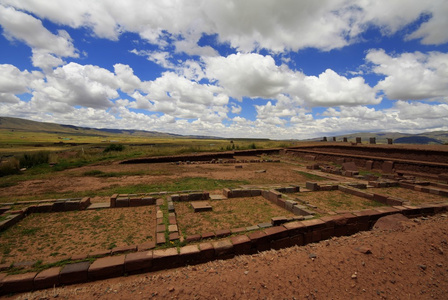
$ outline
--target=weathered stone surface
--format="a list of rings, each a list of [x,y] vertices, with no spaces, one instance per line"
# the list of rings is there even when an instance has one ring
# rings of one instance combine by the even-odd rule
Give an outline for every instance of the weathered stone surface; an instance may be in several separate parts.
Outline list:
[[[117,197],[115,204],[116,202],[115,207],[129,207],[129,198],[125,197],[119,197],[118,199]]]
[[[137,251],[142,252],[140,251],[145,251],[155,248],[156,244],[154,241],[148,241],[138,245],[137,247]]]
[[[124,272],[127,274],[132,274],[144,272],[150,270],[152,266],[153,252],[154,251],[144,251],[142,252],[136,252],[127,254],[125,258],[124,265]]]
[[[211,260],[214,259],[215,255],[215,251],[213,245],[210,243],[202,243],[198,245],[201,252],[201,262],[206,262]]]
[[[230,241],[231,240],[222,240],[220,241],[212,242],[215,252],[215,256],[218,258],[227,258],[232,257],[234,256],[233,245]]]
[[[165,233],[157,233],[156,236],[156,242],[158,245],[161,244],[165,244],[166,242],[166,240]]]
[[[191,235],[187,236],[185,241],[188,243],[195,242],[195,241],[199,241],[201,239],[201,235],[199,234],[194,234],[196,235]]]
[[[283,226],[287,229],[289,237],[290,236],[292,236],[303,233],[305,228],[305,225],[301,222],[303,221],[293,221],[295,222],[291,222],[283,224]]]
[[[394,162],[392,161],[385,161],[384,163],[383,161],[382,167],[382,171],[385,173],[393,173]]]
[[[317,191],[319,190],[319,186],[318,183],[314,182],[306,182],[306,189],[313,191]]]
[[[342,164],[342,169],[346,171],[359,171],[358,167],[356,165],[354,162],[346,162]]]
[[[277,217],[271,218],[271,223],[273,226],[277,226],[287,222],[287,218],[283,216],[279,217]]]
[[[20,292],[29,291],[33,289],[34,287],[34,279],[37,274],[37,272],[30,272],[32,273],[27,273],[7,276],[2,280],[2,284],[0,294],[6,294],[16,292]]]
[[[156,232],[159,233],[164,233],[166,229],[166,228],[165,224],[158,224],[156,227]]]
[[[179,240],[180,238],[180,236],[178,232],[173,232],[169,234],[169,239],[170,241]]]
[[[219,229],[221,230],[216,230],[215,232],[215,236],[218,238],[222,238],[230,235],[231,233],[230,229]]]
[[[172,232],[178,232],[178,226],[176,225],[169,225],[168,227],[168,231],[171,233]]]
[[[134,251],[138,250],[136,245],[131,245],[129,246],[124,246],[116,247],[111,250],[112,255],[122,253]]]
[[[287,229],[283,226],[274,226],[276,227],[266,228],[264,231],[271,241],[274,240],[283,238],[288,237],[288,233]]]
[[[97,251],[96,251],[89,253],[88,257],[103,257],[111,254],[111,250],[99,250]]]
[[[88,278],[91,280],[96,280],[109,278],[121,276],[124,274],[124,269],[125,255],[118,256],[110,256],[98,259],[93,262],[90,266],[88,272]]]
[[[160,270],[162,269],[175,267],[179,265],[179,255],[177,249],[178,248],[169,248],[167,249],[154,250],[153,253],[153,270]]]
[[[71,284],[75,283],[86,282],[88,279],[88,271],[90,264],[90,262],[82,262],[78,263],[70,264],[64,266],[61,271],[60,274],[60,283],[63,284]]]
[[[200,255],[201,251],[199,250],[198,245],[188,245],[181,248],[180,249],[180,254],[179,252],[181,263],[184,264],[191,264],[196,263],[200,261]]]
[[[235,254],[238,255],[250,254],[251,252],[251,246],[252,244],[250,238],[245,235],[238,235],[240,236],[235,236],[230,238],[231,243],[232,242]]]

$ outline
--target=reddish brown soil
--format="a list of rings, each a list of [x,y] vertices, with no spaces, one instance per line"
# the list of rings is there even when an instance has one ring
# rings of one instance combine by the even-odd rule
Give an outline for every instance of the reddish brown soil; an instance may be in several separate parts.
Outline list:
[[[45,214],[32,214],[16,225],[8,229],[0,235],[0,260],[8,263],[43,260],[44,263],[70,258],[74,255],[86,255],[92,252],[110,249],[116,247],[134,245],[153,240],[155,232],[155,207],[138,207],[136,208],[121,208]]]
[[[175,165],[168,163],[124,165],[113,164],[89,166],[60,172],[46,179],[24,181],[10,187],[0,188],[0,198],[7,198],[10,203],[12,194],[16,197],[34,195],[36,199],[45,199],[45,194],[58,192],[62,193],[95,191],[116,186],[126,186],[140,184],[152,184],[163,183],[186,177],[202,177],[225,180],[243,180],[255,184],[276,184],[281,185],[306,182],[306,178],[295,170],[298,166],[285,163],[254,163],[240,164],[243,168],[235,168],[235,164],[227,164]],[[105,173],[112,172],[119,172],[124,175],[114,177],[103,177],[85,176],[84,173],[97,169]],[[256,173],[261,170],[266,170],[266,173]]]
[[[445,299],[448,292],[448,224],[446,214],[433,217],[415,219],[398,231],[375,231],[364,232],[348,237],[334,238],[330,240],[301,247],[294,247],[277,251],[269,251],[250,256],[241,256],[225,261],[216,261],[205,264],[158,272],[118,278],[19,295],[16,299],[51,299],[55,296],[59,299],[292,299]]]
[[[295,215],[273,204],[260,196],[260,197],[226,199],[227,200],[206,201],[212,206],[213,210],[206,212],[199,212],[195,213],[189,202],[185,202],[175,203],[177,219],[181,232],[188,235],[205,233],[219,229],[228,229],[252,226],[261,223],[270,222],[272,217],[285,216],[293,216]]]
[[[369,192],[386,195],[401,198],[409,201],[413,205],[418,205],[424,203],[428,203],[447,202],[448,198],[443,196],[427,193],[417,191],[398,187],[391,187],[389,188],[373,188],[368,190]]]

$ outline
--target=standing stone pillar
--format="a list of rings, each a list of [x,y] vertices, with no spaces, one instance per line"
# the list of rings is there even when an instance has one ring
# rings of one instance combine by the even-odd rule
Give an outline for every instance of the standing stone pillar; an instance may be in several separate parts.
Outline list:
[[[376,139],[377,138],[374,137],[370,138],[370,144],[376,144]]]
[[[393,144],[393,139],[392,138],[388,138],[387,140],[389,145]]]
[[[356,137],[356,142],[357,144],[361,144],[362,143],[361,138],[362,137]]]
[[[349,141],[348,140],[347,137],[344,137],[343,139],[343,143],[344,141],[345,143]]]

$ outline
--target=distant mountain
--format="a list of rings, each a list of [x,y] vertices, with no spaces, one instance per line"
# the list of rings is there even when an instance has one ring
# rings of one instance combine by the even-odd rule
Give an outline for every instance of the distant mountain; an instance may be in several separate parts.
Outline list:
[[[413,135],[415,136],[400,137],[402,138],[395,139],[394,143],[399,144],[441,144],[443,143],[439,140],[432,138],[424,136],[423,136]]]
[[[43,132],[61,134],[83,135],[88,136],[103,136],[105,137],[113,135],[124,135],[148,137],[170,138],[176,137],[203,139],[219,139],[218,137],[196,136],[186,136],[175,134],[153,131],[135,130],[113,129],[96,129],[92,128],[58,124],[54,123],[40,122],[17,118],[7,117],[0,117],[0,129],[35,132]]]
[[[435,131],[431,132],[426,132],[418,134],[410,134],[395,132],[383,132],[377,133],[365,132],[361,132],[343,135],[334,136],[337,141],[342,141],[344,137],[349,141],[355,142],[356,137],[360,137],[364,142],[368,142],[370,138],[376,138],[376,142],[380,144],[386,144],[388,138],[393,139],[394,144],[443,144],[448,143],[448,131]],[[333,136],[326,136],[328,141],[332,141]],[[311,140],[322,140],[322,137]]]

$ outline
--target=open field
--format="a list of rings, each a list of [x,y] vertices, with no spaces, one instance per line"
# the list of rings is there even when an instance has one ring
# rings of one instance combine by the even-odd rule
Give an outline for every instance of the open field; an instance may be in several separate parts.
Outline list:
[[[175,207],[178,221],[181,232],[185,235],[199,234],[222,229],[229,229],[252,226],[261,223],[270,222],[271,218],[281,216],[291,217],[295,215],[271,203],[262,197],[253,197],[249,198],[236,198],[223,200],[207,201],[214,210],[206,212],[199,212],[195,213],[190,203],[186,202],[175,203]]]

